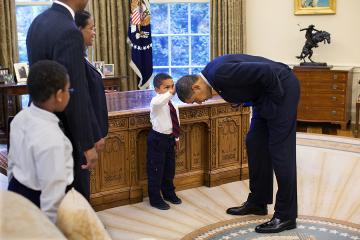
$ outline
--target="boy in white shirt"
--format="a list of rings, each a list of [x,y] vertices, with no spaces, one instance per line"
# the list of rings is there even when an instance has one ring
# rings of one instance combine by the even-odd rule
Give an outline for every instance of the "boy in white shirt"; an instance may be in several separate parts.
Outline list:
[[[147,145],[147,163],[148,185],[148,193],[151,206],[161,210],[166,210],[170,208],[169,204],[164,201],[164,199],[174,204],[181,204],[181,199],[176,196],[173,181],[175,174],[175,149],[179,150],[179,132],[180,134],[179,113],[178,108],[171,103],[171,99],[176,93],[172,77],[167,74],[159,73],[154,77],[153,84],[157,94],[152,99],[150,105],[150,120],[152,124],[152,128],[148,134]]]
[[[70,141],[64,134],[59,126],[59,118],[53,113],[63,111],[69,102],[71,92],[69,78],[67,71],[62,65],[54,61],[42,60],[32,65],[27,81],[29,93],[32,100],[30,107],[24,109],[16,115],[11,123],[10,134],[9,165],[8,173],[9,179],[9,185],[8,190],[16,192],[27,198],[40,208],[49,217],[51,221],[55,223],[59,204],[65,194],[67,188],[73,181],[73,167],[72,146]]]

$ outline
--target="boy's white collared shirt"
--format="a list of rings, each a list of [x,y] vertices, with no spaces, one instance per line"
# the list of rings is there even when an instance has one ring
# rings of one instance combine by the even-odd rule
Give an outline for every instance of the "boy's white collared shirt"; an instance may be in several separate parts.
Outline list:
[[[152,129],[157,132],[165,134],[171,134],[172,132],[172,124],[168,102],[172,99],[173,96],[169,91],[163,94],[155,94],[157,95],[152,98],[150,105],[150,120],[152,124]],[[178,106],[174,104],[173,103],[175,110],[176,108],[177,115],[180,123],[179,113]]]
[[[72,146],[70,141],[64,134],[59,126],[59,119],[55,114],[37,107],[32,103],[29,108],[25,108],[17,114],[11,123],[10,140],[8,175],[10,181],[14,176],[20,183],[33,190],[41,191],[40,201],[41,209],[54,223],[56,219],[57,208],[61,200],[65,194],[65,188],[73,182],[73,167]]]

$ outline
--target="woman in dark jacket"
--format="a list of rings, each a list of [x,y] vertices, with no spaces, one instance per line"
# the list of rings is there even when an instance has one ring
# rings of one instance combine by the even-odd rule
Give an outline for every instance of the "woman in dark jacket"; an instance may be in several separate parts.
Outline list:
[[[92,123],[94,131],[94,136],[96,140],[96,147],[98,151],[103,149],[105,141],[104,140],[108,132],[108,114],[106,102],[105,91],[102,78],[102,73],[95,68],[89,61],[86,57],[86,51],[88,47],[92,45],[96,34],[95,31],[94,21],[90,13],[84,10],[76,13],[75,18],[76,25],[78,26],[83,35],[84,41],[84,48],[85,66],[86,76],[88,81],[88,85],[91,99],[94,111],[96,116],[92,116]]]

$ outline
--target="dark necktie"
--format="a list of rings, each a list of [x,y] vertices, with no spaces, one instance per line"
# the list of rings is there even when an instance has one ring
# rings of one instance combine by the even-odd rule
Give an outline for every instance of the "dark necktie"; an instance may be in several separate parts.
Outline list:
[[[168,103],[170,109],[170,113],[173,129],[172,134],[175,138],[179,137],[180,131],[178,116],[177,115],[176,110],[170,100]]]

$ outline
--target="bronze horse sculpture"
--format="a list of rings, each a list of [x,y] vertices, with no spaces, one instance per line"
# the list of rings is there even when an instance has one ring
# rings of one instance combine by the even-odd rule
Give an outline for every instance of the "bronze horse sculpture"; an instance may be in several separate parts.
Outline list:
[[[325,45],[326,43],[330,44],[331,40],[330,35],[331,34],[325,31],[318,31],[312,35],[311,38],[308,38],[305,43],[302,49],[300,56],[296,56],[296,58],[303,60],[305,62],[306,62],[305,58],[307,57],[313,64],[314,62],[311,58],[313,54],[313,52],[312,48],[317,47],[318,47],[318,44],[316,43],[323,42]]]

